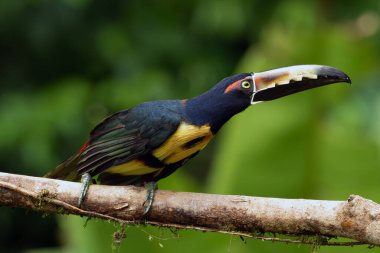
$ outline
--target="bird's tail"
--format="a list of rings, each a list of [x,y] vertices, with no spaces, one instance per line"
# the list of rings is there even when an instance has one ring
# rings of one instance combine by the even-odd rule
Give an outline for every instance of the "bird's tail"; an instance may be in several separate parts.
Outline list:
[[[80,177],[77,172],[77,166],[79,159],[79,155],[74,155],[76,156],[71,157],[59,165],[53,170],[43,176],[45,177],[55,179],[59,179],[71,181],[79,181]]]

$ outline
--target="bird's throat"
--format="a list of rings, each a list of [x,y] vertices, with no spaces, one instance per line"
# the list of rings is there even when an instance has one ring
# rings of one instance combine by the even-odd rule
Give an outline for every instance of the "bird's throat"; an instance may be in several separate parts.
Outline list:
[[[208,92],[192,99],[186,100],[185,110],[185,114],[189,122],[196,125],[200,126],[208,124],[211,128],[212,133],[216,134],[221,127],[233,116],[247,108],[249,104],[245,105],[239,104],[225,96],[221,95],[217,95],[214,93]]]

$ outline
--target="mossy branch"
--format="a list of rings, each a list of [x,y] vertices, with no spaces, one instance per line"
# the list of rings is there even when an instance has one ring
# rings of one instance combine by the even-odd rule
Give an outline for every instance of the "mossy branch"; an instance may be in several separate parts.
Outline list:
[[[351,195],[347,201],[339,201],[263,198],[257,197],[178,192],[157,190],[152,208],[146,217],[142,217],[144,203],[146,192],[144,188],[132,186],[115,186],[91,185],[81,209],[75,206],[78,200],[80,184],[72,182],[4,173],[0,173],[0,206],[7,206],[24,208],[47,213],[64,213],[116,221],[125,224],[136,224],[141,223],[165,227],[182,228],[216,232],[266,240],[326,245],[352,245],[361,244],[380,245],[380,205],[356,195]],[[313,235],[320,239],[316,241],[305,239],[297,240],[267,237],[263,236],[266,232],[290,235]],[[328,238],[343,237],[356,241],[342,242],[331,242]]]

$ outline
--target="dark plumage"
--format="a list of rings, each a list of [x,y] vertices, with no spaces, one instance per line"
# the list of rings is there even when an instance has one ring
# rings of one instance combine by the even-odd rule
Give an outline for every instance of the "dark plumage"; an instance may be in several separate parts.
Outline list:
[[[216,134],[220,127],[231,117],[249,106],[252,87],[246,93],[238,90],[226,93],[224,91],[231,83],[251,76],[250,72],[225,78],[209,91],[197,97],[187,100],[167,100],[144,102],[128,110],[124,110],[116,113],[107,118],[91,131],[89,140],[75,157],[64,163],[63,167],[75,167],[76,176],[71,175],[70,180],[79,180],[81,174],[88,173],[92,176],[97,175],[101,184],[136,184],[148,181],[156,181],[169,175],[186,162],[190,157],[168,164],[152,155],[152,151],[161,146],[178,128],[181,122],[200,127],[204,125],[209,125],[212,134]],[[115,173],[106,173],[108,168],[129,162],[135,159],[142,161],[146,166],[162,171],[136,175],[123,175]],[[196,136],[195,138],[185,143],[183,148],[190,148],[199,143],[200,140],[204,140],[204,136]],[[58,178],[64,178],[64,174],[56,174]],[[55,177],[53,172],[47,177]],[[61,171],[61,165],[57,172]],[[191,155],[195,155],[198,151]]]
[[[187,100],[163,100],[142,103],[130,109],[118,112],[108,117],[91,131],[89,139],[83,146],[77,154],[63,163],[46,175],[47,177],[71,180],[79,180],[82,175],[84,183],[79,202],[80,204],[86,192],[90,178],[96,175],[100,184],[140,184],[146,182],[155,182],[171,174],[206,146],[211,139],[218,131],[231,117],[244,110],[252,103],[269,100],[308,89],[335,82],[349,82],[349,77],[339,70],[328,67],[306,65],[292,67],[253,74],[249,73],[238,74],[224,79],[208,91],[194,98]],[[149,203],[146,212],[149,208],[153,197],[153,191],[150,187],[148,194]]]

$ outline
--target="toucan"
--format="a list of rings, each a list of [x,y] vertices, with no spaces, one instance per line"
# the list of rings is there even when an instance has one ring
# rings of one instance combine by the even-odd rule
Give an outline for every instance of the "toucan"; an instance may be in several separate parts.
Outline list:
[[[201,151],[218,132],[221,127],[232,117],[254,104],[272,100],[302,91],[329,84],[342,82],[351,83],[349,76],[342,71],[332,67],[317,65],[299,65],[252,73],[243,73],[224,78],[212,88],[201,95],[188,99],[150,101],[141,103],[130,109],[126,109],[115,113],[106,118],[92,130],[88,139],[78,152],[44,176],[51,178],[82,182],[81,190],[79,194],[78,205],[80,207],[86,195],[91,179],[95,179],[100,184],[113,185],[145,185],[147,189],[147,195],[144,204],[144,216],[148,213],[152,204],[157,181],[170,175]]]

